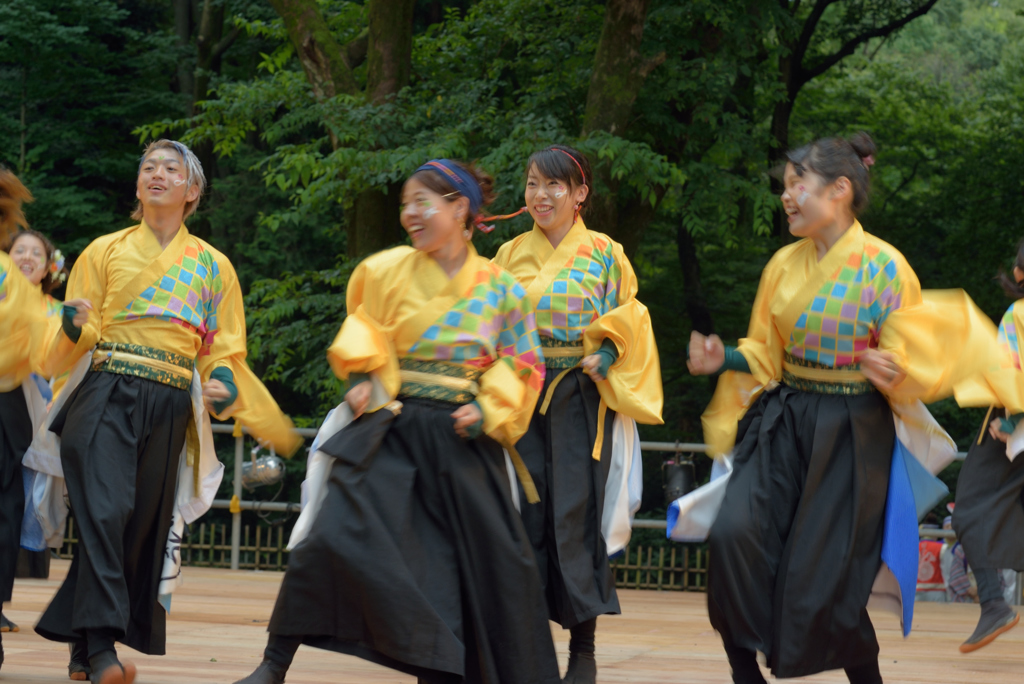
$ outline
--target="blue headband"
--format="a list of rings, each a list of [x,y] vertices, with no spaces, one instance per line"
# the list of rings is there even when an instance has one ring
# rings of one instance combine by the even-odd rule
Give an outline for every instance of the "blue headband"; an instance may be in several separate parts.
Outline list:
[[[483,196],[479,184],[474,176],[450,160],[446,159],[435,159],[429,161],[417,169],[416,173],[427,170],[442,173],[452,184],[457,191],[469,200],[471,214],[477,214],[483,205]]]

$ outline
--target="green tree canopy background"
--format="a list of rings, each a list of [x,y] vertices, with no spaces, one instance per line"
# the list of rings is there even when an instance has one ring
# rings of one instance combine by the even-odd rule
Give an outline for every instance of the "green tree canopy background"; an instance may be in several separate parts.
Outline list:
[[[73,258],[93,237],[128,226],[138,156],[145,141],[167,135],[193,144],[211,178],[210,189],[190,228],[232,257],[248,295],[251,359],[283,405],[302,424],[315,425],[344,389],[324,363],[324,351],[344,319],[344,283],[360,257],[405,239],[396,220],[400,183],[427,158],[445,156],[477,161],[498,180],[497,214],[521,207],[525,159],[532,151],[557,141],[586,151],[595,166],[595,203],[587,223],[624,243],[636,266],[659,343],[666,396],[665,426],[640,428],[645,439],[701,441],[699,417],[711,394],[713,380],[688,376],[684,360],[689,331],[716,332],[731,341],[743,335],[761,268],[786,238],[773,174],[788,147],[821,137],[867,130],[879,145],[871,205],[861,222],[904,253],[927,288],[964,287],[993,318],[1008,305],[991,277],[1009,267],[1024,229],[1024,0],[456,0],[173,0],[12,0],[0,5],[0,161],[17,172],[37,197],[27,216]],[[932,409],[961,445],[967,444],[981,417],[945,401]],[[522,216],[477,239],[484,255],[531,224]]]

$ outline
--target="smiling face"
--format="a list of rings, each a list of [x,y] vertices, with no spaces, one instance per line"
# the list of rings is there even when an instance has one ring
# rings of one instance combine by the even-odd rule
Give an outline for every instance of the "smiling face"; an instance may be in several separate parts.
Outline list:
[[[137,181],[137,196],[144,208],[157,210],[180,208],[184,210],[186,202],[191,202],[198,198],[200,190],[197,184],[189,185],[187,172],[181,156],[174,149],[159,148],[151,151],[141,164]]]
[[[582,203],[588,192],[587,186],[572,187],[569,182],[547,177],[534,165],[528,170],[525,194],[525,202],[529,212],[537,225],[544,231],[557,230],[571,225],[574,217],[574,208],[577,203]]]
[[[785,170],[784,181],[785,188],[781,198],[787,216],[790,232],[797,237],[813,237],[837,222],[840,213],[849,213],[849,203],[852,197],[849,179],[842,177],[827,185],[820,176],[812,171],[803,168],[801,176],[793,163],[788,163]]]
[[[414,177],[408,180],[403,188],[400,220],[403,227],[409,235],[415,248],[428,253],[436,252],[450,246],[466,242],[465,223],[468,214],[469,200],[464,197],[457,197],[453,201],[431,190]]]
[[[47,273],[48,261],[46,247],[41,240],[33,235],[20,235],[13,244],[10,251],[10,256],[15,266],[35,285],[39,285]]]

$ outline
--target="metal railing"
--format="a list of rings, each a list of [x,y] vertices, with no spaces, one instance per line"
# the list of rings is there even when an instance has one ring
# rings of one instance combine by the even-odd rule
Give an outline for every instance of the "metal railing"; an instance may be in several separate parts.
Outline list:
[[[247,501],[243,499],[242,468],[245,457],[244,440],[249,431],[244,427],[239,435],[231,424],[213,424],[212,429],[215,434],[233,434],[235,439],[235,455],[233,489],[234,500],[215,499],[211,508],[232,510],[230,557],[231,569],[239,569],[241,553],[242,522],[241,515],[242,511],[298,513],[301,509],[300,503],[291,502],[271,502]],[[707,444],[682,442],[656,442],[640,441],[641,451],[652,452],[687,453],[694,454],[707,452]],[[664,520],[635,519],[632,526],[637,529],[666,529],[668,523]],[[921,536],[956,539],[952,531],[921,527]],[[305,439],[311,439],[316,436],[317,428],[297,428],[295,432]],[[964,460],[966,452],[958,452],[956,460]]]

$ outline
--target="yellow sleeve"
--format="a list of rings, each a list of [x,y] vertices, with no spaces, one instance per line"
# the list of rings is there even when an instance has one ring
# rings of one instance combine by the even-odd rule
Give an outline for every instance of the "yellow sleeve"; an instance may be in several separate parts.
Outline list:
[[[480,389],[476,398],[484,417],[483,431],[504,446],[514,445],[526,432],[544,384],[545,370],[532,304],[521,286],[508,276],[502,310],[503,317],[496,347],[498,358],[479,379]]]
[[[771,302],[775,293],[778,259],[773,258],[765,268],[761,278],[751,313],[747,336],[740,340],[737,348],[747,361],[751,369],[750,374],[727,370],[719,378],[712,400],[702,415],[702,423],[705,441],[709,448],[709,455],[718,457],[727,453],[734,447],[739,421],[764,388],[781,376],[782,344],[773,322],[770,309]]]
[[[246,333],[243,298],[233,266],[224,256],[217,254],[216,258],[221,280],[221,298],[216,310],[216,328],[209,331],[213,341],[205,341],[196,364],[202,381],[207,382],[214,368],[225,367],[231,370],[238,393],[236,400],[221,415],[213,414],[220,419],[234,418],[248,428],[253,435],[273,445],[281,455],[292,456],[303,441],[294,431],[292,422],[281,410],[262,382],[255,375],[247,363]]]
[[[584,354],[593,354],[599,349],[604,339],[610,339],[616,346],[619,356],[609,370],[606,380],[597,384],[602,398],[608,407],[643,424],[662,424],[663,389],[660,371],[660,361],[648,310],[636,297],[638,287],[637,276],[619,244],[613,242],[612,257],[618,270],[617,305],[588,326],[584,333]]]
[[[961,407],[980,407],[997,406],[1005,408],[1012,415],[1024,412],[1024,372],[1019,371],[1013,358],[1014,351],[1019,355],[1019,349],[1013,350],[999,343],[999,356],[993,358],[989,368],[976,373],[957,383],[954,389],[954,396]],[[1016,330],[1016,343],[1020,343],[1022,327],[1024,323],[1024,301],[1018,301],[1012,307],[1009,315]],[[973,351],[970,353],[981,355],[982,351]]]
[[[0,391],[9,391],[17,387],[37,366],[40,355],[37,350],[43,348],[48,327],[46,317],[46,306],[44,296],[16,269],[6,253],[0,252],[0,339],[3,343],[0,347]]]
[[[39,369],[39,374],[45,377],[57,377],[69,371],[84,355],[92,350],[100,341],[102,308],[106,299],[107,280],[105,262],[105,254],[101,252],[95,242],[87,246],[76,261],[67,281],[65,301],[84,299],[89,301],[93,308],[88,314],[88,321],[82,326],[80,336],[77,344],[68,338],[61,326],[57,326],[55,334],[50,339]]]
[[[961,406],[987,406],[998,402],[996,393],[983,388],[991,382],[998,383],[1001,354],[994,325],[963,290],[923,291],[920,303],[899,308],[890,315],[881,332],[878,349],[895,354],[899,366],[907,373],[907,378],[888,395],[891,400],[901,402],[918,400],[930,403],[955,394]]]
[[[369,264],[365,261],[354,270],[346,289],[346,306],[347,314],[339,332],[327,352],[328,361],[333,371],[340,378],[346,381],[351,373],[376,373],[390,397],[396,396],[401,384],[397,357],[393,343],[380,323],[373,316],[364,302],[368,289],[374,286]]]

